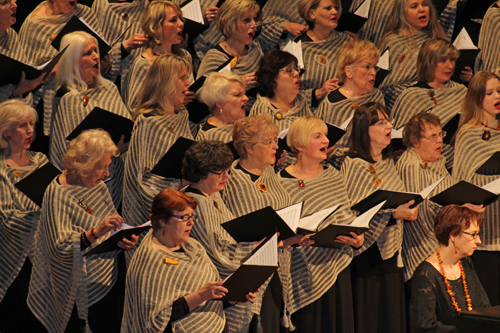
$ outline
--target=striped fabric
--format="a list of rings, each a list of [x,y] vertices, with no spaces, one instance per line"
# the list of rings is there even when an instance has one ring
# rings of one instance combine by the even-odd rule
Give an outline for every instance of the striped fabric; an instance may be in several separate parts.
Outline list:
[[[389,18],[393,6],[395,1],[393,0],[377,0],[375,1],[371,1],[370,10],[369,14],[368,19],[358,33],[361,39],[367,39],[371,41],[377,46],[382,37],[384,30]],[[351,5],[349,9],[343,7],[343,10],[347,10],[353,14],[358,8],[365,0],[353,0]]]
[[[26,177],[47,163],[48,160],[44,154],[26,151],[31,162],[26,166],[21,168],[12,168],[7,165],[4,156],[5,152],[3,149],[0,153],[0,238],[0,276],[0,301],[2,300],[11,284],[17,276],[23,265],[28,253],[32,247],[34,234],[38,227],[39,220],[40,216],[39,207],[13,185]]]
[[[345,41],[351,40],[351,37],[344,33],[333,30],[327,39],[318,42],[302,40],[302,48],[305,71],[301,76],[300,81],[300,87],[303,91],[309,105],[311,105],[311,99],[313,89],[318,89],[322,88],[325,82],[336,77],[336,55]],[[302,38],[310,39],[306,35],[302,35]],[[301,35],[295,39],[296,40],[301,39]]]
[[[128,224],[135,225],[140,225],[148,221],[154,196],[164,189],[169,188],[177,189],[180,184],[180,179],[166,179],[150,172],[179,137],[192,138],[188,124],[188,113],[183,110],[180,114],[173,115],[144,117],[142,114],[135,123],[125,163],[123,198],[123,217]]]
[[[439,17],[439,21],[444,31],[447,40],[451,41],[453,35],[457,13],[457,4],[459,0],[450,0],[449,2]]]
[[[398,191],[405,191],[404,185],[397,175],[393,160],[389,158],[384,161],[381,157],[374,165],[360,158],[346,158],[341,168],[341,173],[347,186],[347,191],[352,204],[357,203],[378,189]],[[363,252],[376,242],[382,258],[385,260],[391,258],[401,247],[403,236],[403,223],[402,219],[397,219],[396,225],[386,226],[391,216],[392,211],[382,210],[372,220],[370,224],[370,230],[364,234],[365,240],[364,244],[359,250],[355,250],[355,255]],[[382,181],[380,185],[374,185],[373,174],[369,171],[369,166],[373,166],[378,176]]]
[[[282,282],[287,310],[291,314],[310,304],[318,299],[333,286],[339,273],[347,267],[353,258],[353,249],[347,245],[339,249],[334,249],[315,247],[296,247],[292,248],[290,271],[290,279],[283,278]],[[337,170],[330,166],[311,179],[303,179],[304,187],[299,187],[296,178],[280,178],[284,188],[290,195],[293,203],[304,202],[302,216],[310,215],[318,211],[337,204],[343,205],[322,224],[321,229],[332,223],[349,224],[355,217],[350,209],[350,203],[342,176]]]
[[[23,23],[19,35],[22,45],[29,45],[26,49],[26,56],[29,63],[35,65],[40,65],[45,63],[54,57],[58,52],[51,44],[52,40],[51,37],[57,34],[72,17],[76,16],[83,19],[100,34],[101,29],[94,13],[90,8],[83,5],[77,4],[73,11],[67,14],[54,15],[48,18],[39,18],[31,19],[29,15]],[[44,85],[42,89],[34,93],[34,103],[36,106],[43,96],[44,102],[44,134],[49,136],[51,122],[52,102],[55,91],[55,79],[49,83]],[[120,70],[121,56],[120,42],[109,53],[110,59],[112,63],[112,68],[104,78],[114,82]],[[44,0],[37,8],[44,5]]]
[[[216,128],[212,128],[206,131],[202,130],[203,124],[199,126],[199,129],[196,136],[196,141],[209,140],[214,140],[221,141],[225,143],[232,140],[232,136],[234,124],[230,124]]]
[[[391,114],[394,128],[398,129],[405,126],[412,116],[416,115],[417,113],[431,109],[430,113],[434,114],[440,118],[442,126],[446,125],[456,114],[460,112],[463,100],[467,92],[467,88],[461,84],[451,81],[449,81],[445,86],[439,89],[429,89],[418,87],[410,87],[404,90],[395,103]],[[446,160],[446,168],[451,169],[453,165],[453,157],[454,149],[448,144],[444,144],[442,153]],[[435,93],[434,97],[437,103],[436,105],[428,94],[431,90]]]
[[[35,235],[35,244],[34,255],[29,257],[33,264],[30,287],[28,297],[28,305],[33,313],[43,324],[49,332],[63,332],[70,317],[75,303],[78,309],[78,314],[81,319],[87,319],[89,307],[99,301],[110,291],[117,279],[117,263],[116,258],[118,251],[107,252],[99,255],[83,256],[80,247],[81,233],[95,227],[99,226],[106,217],[117,214],[106,186],[102,183],[92,188],[81,185],[59,185],[57,178],[49,185],[45,193],[39,228]],[[93,212],[89,214],[79,203],[83,199],[87,205]],[[95,244],[100,243],[108,237],[102,237]]]
[[[184,252],[166,252],[155,248],[153,244],[152,230],[145,237],[133,258],[128,270],[126,288],[124,314],[122,322],[122,333],[157,332],[163,332],[170,320],[173,302],[178,299],[198,290],[211,281],[220,281],[219,274],[201,245],[195,239],[190,239],[182,245]],[[198,306],[186,316],[173,323],[172,328],[173,332],[178,333],[204,332],[209,333],[222,332],[225,324],[225,318],[221,301],[207,301]],[[178,261],[179,265],[169,265],[164,262],[165,257]]]
[[[491,157],[493,153],[500,150],[500,131],[490,130],[491,138],[487,141],[481,139],[484,132],[483,127],[473,127],[462,133],[457,137],[455,148],[455,161],[452,175],[456,182],[463,180],[468,181],[476,185],[481,186],[498,179],[499,175],[493,175],[487,176],[474,173],[478,168]],[[500,200],[488,205],[484,214],[485,219],[483,227],[481,229],[481,238],[482,244],[478,246],[478,250],[495,251],[500,251],[500,227],[498,222],[500,218]]]
[[[475,67],[475,71],[486,70],[492,71],[500,67],[500,46],[498,35],[498,31],[500,30],[500,9],[496,3],[489,8],[484,17],[482,23],[479,37],[478,48],[481,50],[476,59]]]
[[[289,23],[298,23],[307,26],[306,22],[299,14],[297,8],[300,2],[299,0],[288,0],[285,6],[282,0],[270,0],[263,6],[263,20],[260,34],[256,39],[260,44],[265,54],[269,51],[280,47],[284,47],[286,40],[283,35],[285,27]],[[288,39],[293,39],[295,35],[288,33],[286,35]]]
[[[438,247],[438,243],[433,231],[434,218],[442,207],[427,199],[420,204],[418,219],[414,221],[405,221],[404,225],[402,254],[404,265],[404,275],[405,281],[410,279],[418,265],[436,251]],[[407,191],[418,193],[441,178],[445,177],[437,187],[429,194],[428,199],[453,185],[453,179],[446,169],[445,164],[445,157],[441,156],[434,162],[429,162],[426,169],[421,167],[422,161],[417,152],[411,147],[401,156],[396,165],[396,169],[405,186]]]
[[[389,65],[390,71],[384,80],[380,85],[379,88],[384,95],[386,106],[390,112],[398,96],[402,93],[404,89],[417,82],[416,67],[417,57],[420,47],[426,40],[430,38],[426,31],[420,31],[409,37],[405,35],[398,35],[394,34],[389,36],[385,44],[389,49],[390,54],[389,61]]]
[[[313,115],[307,103],[307,101],[303,94],[299,93],[296,98],[294,102],[295,106],[286,112],[284,112],[272,105],[270,101],[265,97],[260,96],[260,94],[257,94],[257,99],[251,110],[249,116],[254,115],[266,113],[271,115],[273,118],[273,122],[279,127],[280,131],[289,128],[294,121],[298,118],[302,116],[309,115]]]
[[[14,59],[24,63],[28,63],[25,52],[24,47],[20,42],[17,34],[12,28],[8,28],[5,30],[0,32],[0,53]],[[10,83],[4,86],[0,86],[0,102],[7,100],[12,92],[16,87],[16,85]],[[33,102],[33,98],[31,92],[23,99],[26,104],[32,106]]]
[[[235,217],[226,206],[218,192],[212,194],[212,199],[201,194],[190,192],[185,192],[199,203],[195,212],[198,218],[191,231],[191,237],[201,243],[208,255],[219,272],[221,279],[225,279],[229,275],[235,271],[240,265],[241,260],[245,258],[254,248],[254,243],[243,242],[237,243],[220,225],[225,222],[234,219]],[[261,306],[263,290],[256,295],[258,296],[254,303],[240,303],[224,310],[227,318],[228,325],[230,332],[247,332],[253,313],[259,314]]]
[[[50,139],[50,160],[59,170],[64,170],[63,160],[69,146],[69,142],[66,138],[85,118],[96,106],[106,110],[130,119],[130,112],[123,103],[117,90],[116,86],[107,80],[103,80],[103,84],[97,86],[82,93],[75,91],[71,91],[60,97],[54,98],[54,105],[52,117],[52,129]],[[123,179],[124,162],[122,157],[114,158],[110,166],[110,175],[114,178],[106,183],[116,208],[119,207],[122,199]],[[83,99],[84,96],[88,97],[88,104],[84,106]]]

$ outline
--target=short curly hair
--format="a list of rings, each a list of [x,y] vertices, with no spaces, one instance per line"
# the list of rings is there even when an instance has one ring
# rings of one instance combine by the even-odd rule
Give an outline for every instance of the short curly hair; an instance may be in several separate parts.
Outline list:
[[[408,148],[413,147],[420,142],[420,139],[425,131],[425,127],[431,125],[437,126],[441,126],[440,118],[434,114],[432,114],[426,111],[423,111],[410,118],[403,130],[403,136],[402,140],[404,145]]]
[[[462,231],[470,227],[472,221],[476,221],[479,227],[482,227],[484,223],[484,218],[483,214],[462,206],[454,205],[448,205],[441,209],[434,219],[434,232],[439,244],[446,246],[449,244],[450,236],[456,237],[462,233]]]
[[[380,56],[380,52],[376,46],[372,42],[368,40],[364,40],[352,39],[344,42],[338,54],[336,62],[337,74],[337,78],[339,79],[339,83],[343,83],[346,78],[345,67],[355,65],[366,59],[370,59],[374,58],[376,63],[378,63]]]
[[[226,101],[226,96],[229,91],[230,84],[234,82],[239,83],[246,92],[246,85],[242,77],[238,75],[231,71],[225,71],[223,72],[213,72],[209,74],[203,86],[199,91],[197,96],[203,103],[207,105],[213,114],[216,109],[216,103],[220,103],[224,104]]]
[[[237,26],[238,22],[247,11],[252,10],[257,14],[260,9],[259,5],[253,0],[227,0],[220,8],[216,20],[216,26],[220,33],[226,38],[232,37],[237,30]]]
[[[8,140],[4,135],[4,131],[14,124],[23,120],[30,116],[32,123],[30,124],[34,126],[38,119],[37,111],[23,102],[17,99],[10,99],[0,103],[0,149],[4,149],[8,147]]]
[[[119,157],[119,150],[113,142],[108,132],[101,129],[93,129],[84,131],[76,138],[71,141],[67,152],[64,157],[63,163],[64,167],[67,172],[67,179],[72,183],[76,183],[90,174],[105,155],[106,154],[110,153],[112,157]]]
[[[275,96],[277,83],[276,84],[276,79],[279,74],[279,70],[291,64],[299,65],[298,64],[297,58],[293,55],[285,51],[273,50],[263,56],[260,61],[259,67],[256,72],[257,88],[260,95],[265,97],[272,98]]]
[[[246,148],[256,144],[267,136],[270,136],[274,137],[279,134],[279,127],[273,123],[271,114],[259,114],[237,120],[234,124],[233,131],[233,140],[234,146],[241,158],[246,158],[247,154]]]
[[[157,194],[153,199],[150,217],[152,224],[153,229],[157,230],[161,228],[160,221],[161,219],[168,223],[168,221],[173,215],[173,211],[176,210],[180,212],[185,210],[187,207],[191,207],[194,211],[197,207],[197,202],[191,197],[184,193],[177,190],[171,189],[165,189]]]
[[[209,140],[205,140],[194,143],[186,152],[182,164],[182,173],[184,179],[192,183],[197,183],[206,178],[210,172],[218,172],[226,170],[230,168],[234,158],[234,156],[229,147],[221,141]]]

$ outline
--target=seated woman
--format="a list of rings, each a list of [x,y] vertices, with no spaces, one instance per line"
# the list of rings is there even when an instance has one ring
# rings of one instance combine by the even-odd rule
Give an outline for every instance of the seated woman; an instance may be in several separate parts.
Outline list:
[[[141,243],[128,269],[122,332],[176,332],[180,331],[197,332],[222,332],[226,324],[223,309],[223,303],[219,301],[211,301],[224,297],[228,290],[222,286],[218,271],[199,242],[189,237],[190,232],[196,222],[197,216],[194,211],[197,207],[196,201],[184,193],[170,189],[165,189],[154,197],[150,214],[152,229]],[[247,299],[252,302],[256,295],[250,292]],[[146,284],[149,288],[143,289]]]
[[[196,136],[196,140],[217,140],[227,142],[232,140],[233,127],[234,122],[245,117],[246,105],[249,99],[245,94],[245,83],[241,77],[229,71],[218,73],[211,73],[207,78],[203,86],[199,92],[198,98],[207,105],[212,115],[207,120],[200,128]]]
[[[0,250],[0,264],[4,273],[0,275],[0,331],[5,332],[34,331],[43,331],[43,327],[36,319],[28,308],[26,302],[32,265],[27,253],[32,249],[34,234],[38,227],[40,216],[40,208],[24,194],[13,185],[30,175],[48,162],[45,155],[28,150],[34,138],[34,127],[37,120],[37,114],[35,110],[17,99],[14,99],[0,103],[0,198],[0,242],[2,246]]]
[[[405,323],[403,273],[400,251],[403,238],[403,220],[414,221],[418,216],[418,207],[411,208],[415,201],[411,200],[393,210],[380,210],[370,222],[370,229],[365,234],[365,241],[362,247],[354,251],[355,256],[351,264],[355,324],[357,332],[371,332],[375,329],[380,332],[405,332]],[[341,168],[351,203],[356,204],[377,190],[405,191],[404,185],[397,175],[392,156],[391,137],[392,125],[387,111],[381,103],[370,102],[357,107],[354,116],[349,148]]]
[[[250,99],[247,104],[247,109],[249,111],[255,100],[255,93],[249,91],[256,86],[255,72],[258,66],[259,61],[263,54],[259,43],[253,40],[257,27],[256,21],[259,8],[258,4],[253,0],[231,0],[225,2],[219,9],[216,20],[216,26],[225,39],[207,52],[200,65],[197,75],[197,79],[214,71],[219,67],[230,59],[233,59],[231,63],[231,70],[236,74],[242,76]]]
[[[354,249],[363,246],[364,236],[351,233],[352,237],[339,236],[338,242],[350,245],[336,249],[317,247],[300,248],[296,247],[292,249],[290,268],[291,279],[283,279],[286,308],[291,315],[292,323],[297,328],[297,332],[354,332],[354,317],[349,264],[354,256]],[[296,120],[289,129],[287,136],[287,142],[297,157],[297,161],[280,172],[281,183],[292,199],[292,203],[303,202],[301,218],[337,204],[341,206],[321,224],[319,230],[331,223],[350,224],[356,217],[350,209],[351,204],[347,192],[346,185],[340,173],[331,166],[323,166],[322,162],[327,158],[327,149],[329,141],[327,137],[327,125],[320,119],[313,116],[304,116]]]
[[[257,99],[250,112],[250,115],[254,115],[266,113],[271,115],[275,124],[279,127],[280,131],[289,128],[293,121],[299,117],[312,114],[305,97],[300,93],[299,86],[299,74],[298,65],[296,57],[287,52],[276,50],[268,52],[261,60],[259,67],[256,73],[258,94]]]
[[[102,77],[99,72],[99,52],[97,40],[89,34],[81,31],[77,31],[64,36],[61,42],[61,48],[68,47],[58,64],[58,70],[56,76],[56,86],[59,87],[55,95],[53,107],[52,127],[50,141],[50,160],[58,169],[63,170],[63,159],[69,144],[66,138],[90,113],[94,108],[98,107],[126,118],[130,118],[130,113],[124,104],[115,85]],[[121,205],[123,184],[123,158],[114,158],[109,170],[114,178],[106,183],[116,208]],[[129,145],[123,142],[126,137],[122,136],[118,146],[120,153],[124,153]]]
[[[234,157],[228,146],[219,141],[200,141],[191,146],[187,151],[184,158],[182,171],[184,179],[192,184],[183,190],[197,202],[196,214],[198,218],[191,231],[192,237],[202,244],[210,258],[219,272],[221,278],[224,279],[240,266],[240,261],[248,255],[260,242],[243,242],[237,243],[220,224],[236,218],[224,203],[219,192],[223,190],[226,183],[230,176],[230,167]],[[254,313],[258,314],[261,307],[262,293],[258,293],[257,301],[253,304],[238,304],[225,310],[230,332],[247,331]]]
[[[423,43],[418,54],[417,61],[417,75],[419,82],[412,86],[406,88],[396,101],[393,108],[392,115],[394,122],[394,128],[399,129],[403,127],[414,115],[423,110],[428,110],[439,118],[443,125],[449,122],[459,111],[467,90],[465,86],[450,80],[455,68],[455,62],[459,55],[459,51],[448,41],[441,39],[429,39]],[[446,158],[446,168],[451,169],[453,165],[453,148],[448,144],[444,144],[442,153]]]
[[[89,256],[83,256],[85,250],[94,244],[101,243],[113,231],[121,228],[124,220],[117,212],[103,180],[109,176],[109,167],[113,158],[120,154],[107,132],[97,129],[85,131],[72,141],[64,159],[64,172],[52,181],[45,193],[39,228],[35,235],[35,247],[32,255],[33,267],[28,298],[28,305],[37,318],[41,321],[49,332],[77,332],[84,331],[87,324],[93,332],[119,332],[123,310],[122,296],[125,276],[118,274],[120,248],[130,250],[137,244],[138,237],[134,235],[117,243],[119,249]]]
[[[122,95],[124,102],[134,114],[137,110],[138,98],[141,86],[150,67],[160,55],[167,54],[174,54],[184,58],[191,64],[191,55],[179,46],[182,41],[182,33],[184,26],[182,12],[178,5],[170,1],[160,1],[158,0],[150,2],[142,14],[140,21],[142,30],[147,39],[144,50],[140,55],[136,57],[127,74],[124,80],[122,90]],[[192,99],[193,93],[188,94]],[[193,77],[190,73],[190,81]]]
[[[188,114],[183,105],[185,94],[190,84],[188,77],[191,70],[191,64],[184,58],[171,54],[167,54],[159,57],[151,66],[146,76],[139,95],[138,111],[135,116],[135,123],[125,164],[123,206],[123,214],[128,223],[136,225],[141,225],[149,220],[149,212],[154,196],[163,189],[168,188],[178,189],[182,180],[171,178],[165,178],[151,173],[151,171],[179,137],[193,139],[189,128]]]
[[[454,205],[450,205],[443,208],[437,215],[434,222],[434,232],[439,244],[438,250],[418,266],[413,277],[411,307],[410,312],[411,332],[427,332],[431,331],[448,332],[456,332],[456,323],[460,312],[490,306],[488,296],[482,287],[469,257],[481,243],[480,230],[484,221],[483,215],[467,208]]]
[[[470,182],[478,186],[482,186],[498,179],[500,175],[486,175],[477,173],[476,170],[481,166],[492,156],[495,151],[500,151],[500,106],[500,77],[490,72],[482,71],[475,74],[469,84],[461,112],[461,119],[455,136],[452,140],[455,150],[455,160],[452,175],[456,182],[463,180]],[[484,215],[484,227],[482,231],[483,242],[472,257],[478,275],[484,287],[493,306],[500,304],[500,279],[498,274],[491,274],[491,272],[500,270],[500,239],[498,235],[498,222],[500,218],[500,202],[496,201],[486,207]]]
[[[308,101],[308,105],[314,110],[330,91],[338,87],[335,77],[336,73],[335,63],[337,55],[341,47],[344,42],[351,39],[347,34],[335,30],[342,11],[340,0],[301,0],[299,4],[298,11],[300,15],[307,23],[309,30],[296,38],[294,41],[301,41],[305,71],[301,78],[301,82],[300,89],[304,91],[304,95]]]

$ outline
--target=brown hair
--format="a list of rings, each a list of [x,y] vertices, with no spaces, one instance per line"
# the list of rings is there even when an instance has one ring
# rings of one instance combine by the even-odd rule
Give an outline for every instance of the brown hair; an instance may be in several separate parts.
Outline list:
[[[157,194],[153,199],[150,217],[152,223],[153,229],[157,229],[161,228],[159,221],[162,219],[166,222],[173,216],[173,210],[176,210],[180,212],[184,210],[188,207],[191,207],[194,211],[197,207],[197,202],[191,197],[184,193],[177,190],[169,189],[165,189]]]
[[[258,143],[263,136],[268,135],[275,136],[279,134],[279,127],[273,123],[271,114],[259,114],[237,120],[234,124],[233,133],[233,140],[234,146],[241,158],[245,158],[247,154],[246,148],[250,146]]]
[[[429,39],[422,44],[417,57],[417,74],[418,80],[425,82],[432,82],[434,79],[434,70],[438,62],[442,62],[448,59],[455,61],[459,57],[460,53],[453,44],[444,39],[438,38],[433,39]]]
[[[414,147],[420,140],[420,138],[425,131],[425,127],[431,125],[437,126],[441,126],[441,123],[439,117],[426,111],[423,111],[410,118],[410,119],[403,129],[403,143],[407,148]]]
[[[448,247],[450,236],[456,236],[461,235],[462,231],[470,227],[472,221],[476,221],[478,226],[482,228],[484,221],[484,215],[465,207],[454,205],[448,205],[441,209],[434,219],[434,231],[436,238],[440,244]]]

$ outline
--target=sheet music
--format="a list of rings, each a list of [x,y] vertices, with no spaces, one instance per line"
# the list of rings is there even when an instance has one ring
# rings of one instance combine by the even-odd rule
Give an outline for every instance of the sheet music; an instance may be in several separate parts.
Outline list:
[[[445,177],[442,177],[437,181],[427,187],[420,192],[420,196],[421,195],[423,199],[426,199],[428,196],[434,189]]]
[[[388,200],[386,200],[371,208],[361,215],[359,216],[351,222],[348,226],[364,227],[368,228],[369,227],[369,223],[371,220],[386,202]]]
[[[184,17],[201,24],[204,24],[203,13],[202,15],[201,5],[199,0],[192,0],[184,6],[181,7],[182,12]]]
[[[121,229],[117,229],[117,230],[113,232],[111,236],[112,236],[118,232],[123,230],[132,229],[138,228],[146,226],[151,226],[151,221],[149,221],[141,225],[137,226],[132,226],[126,223],[123,223]]]
[[[389,70],[389,49],[387,49],[380,57],[378,62],[376,66],[382,69]]]
[[[454,46],[459,50],[474,50],[478,49],[474,44],[471,39],[465,28],[462,28],[462,29],[457,37],[453,43]]]
[[[493,193],[498,195],[500,192],[500,178],[499,178],[494,181],[487,184],[481,187],[482,188]]]
[[[358,8],[354,13],[355,14],[362,17],[367,18],[368,18],[369,13],[371,4],[371,0],[365,0]]]
[[[278,266],[278,237],[276,232],[270,239],[249,258],[241,265],[249,265],[270,266]]]
[[[106,39],[105,39],[90,26],[83,18],[77,17],[80,21],[84,24],[93,32],[97,35],[104,41],[107,43]]]
[[[298,203],[281,209],[276,211],[276,212],[287,224],[291,229],[295,232],[297,228],[299,225],[300,218],[302,210],[303,202]]]
[[[63,52],[68,48],[70,44],[68,44],[65,48],[58,52],[58,54],[51,59],[49,60],[45,63],[38,66],[34,66],[28,65],[31,67],[35,68],[37,70],[42,70],[48,65]]]
[[[340,128],[344,130],[347,130],[347,128],[351,122],[354,116],[354,111],[351,116],[345,121],[340,125]]]
[[[282,139],[286,139],[285,138],[287,135],[289,128],[287,128],[283,130],[278,134],[278,138]]]
[[[304,68],[303,56],[302,51],[301,41],[297,42],[290,40],[283,49],[283,51],[289,52],[297,58],[299,68],[302,69]]]
[[[402,139],[402,134],[404,127],[399,128],[401,129],[394,129],[393,127],[391,134],[391,139]]]
[[[228,63],[227,65],[218,71],[220,73],[228,71],[231,71],[231,63]]]
[[[308,216],[302,218],[299,222],[299,227],[303,229],[309,230],[315,232],[320,224],[334,211],[340,206],[338,205],[334,205],[334,206],[321,210],[315,213]]]

